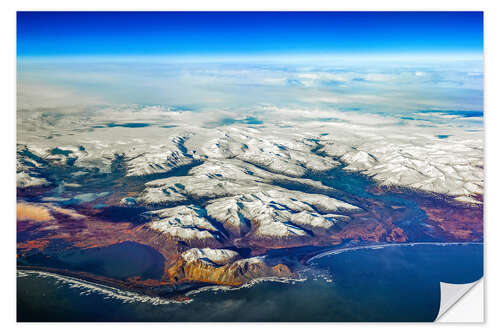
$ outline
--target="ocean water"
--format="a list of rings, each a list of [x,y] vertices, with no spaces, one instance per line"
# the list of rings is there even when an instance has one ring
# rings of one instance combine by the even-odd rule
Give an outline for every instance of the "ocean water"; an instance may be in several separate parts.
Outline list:
[[[304,279],[293,281],[261,281],[238,289],[224,288],[208,288],[192,293],[190,302],[167,302],[163,300],[126,292],[48,273],[29,271],[19,271],[17,279],[17,321],[433,321],[439,312],[440,296],[439,282],[456,283],[469,283],[477,280],[483,276],[483,245],[478,243],[444,245],[428,244],[363,248],[347,251],[335,251],[313,258],[302,273]]]

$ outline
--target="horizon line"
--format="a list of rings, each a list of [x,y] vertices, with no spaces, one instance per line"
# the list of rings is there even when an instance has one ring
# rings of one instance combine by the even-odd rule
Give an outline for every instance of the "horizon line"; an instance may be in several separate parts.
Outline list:
[[[312,52],[308,53],[304,52],[300,53],[294,52],[287,53],[283,52],[263,52],[250,54],[230,53],[211,54],[207,53],[171,54],[100,54],[46,55],[16,55],[17,62],[155,62],[162,63],[166,62],[181,63],[234,62],[243,62],[247,61],[260,62],[282,62],[327,61],[340,61],[344,62],[357,61],[373,61],[377,62],[394,61],[484,61],[484,51],[478,52],[368,52],[364,53],[356,52],[321,52],[323,53]]]

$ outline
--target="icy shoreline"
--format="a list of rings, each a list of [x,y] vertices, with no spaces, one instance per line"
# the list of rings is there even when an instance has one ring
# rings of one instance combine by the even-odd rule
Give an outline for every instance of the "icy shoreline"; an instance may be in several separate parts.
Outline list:
[[[369,245],[354,247],[346,247],[338,249],[330,250],[318,254],[310,258],[306,262],[306,264],[310,264],[313,260],[319,259],[326,256],[334,255],[346,252],[366,249],[370,249],[374,250],[388,247],[409,246],[429,245],[442,246],[465,245],[483,245],[483,242],[411,242],[409,243],[388,243]]]

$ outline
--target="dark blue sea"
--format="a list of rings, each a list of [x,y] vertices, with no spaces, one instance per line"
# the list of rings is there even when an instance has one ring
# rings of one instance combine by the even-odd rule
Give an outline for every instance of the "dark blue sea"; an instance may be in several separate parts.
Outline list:
[[[304,279],[293,281],[262,281],[239,289],[219,288],[210,288],[193,293],[189,303],[177,303],[148,297],[53,274],[33,271],[18,271],[17,284],[17,321],[240,321],[425,321],[433,321],[438,314],[440,301],[440,282],[455,283],[469,283],[477,280],[483,276],[483,245],[477,243],[445,245],[427,244],[360,248],[347,251],[334,250],[311,259],[302,273]]]

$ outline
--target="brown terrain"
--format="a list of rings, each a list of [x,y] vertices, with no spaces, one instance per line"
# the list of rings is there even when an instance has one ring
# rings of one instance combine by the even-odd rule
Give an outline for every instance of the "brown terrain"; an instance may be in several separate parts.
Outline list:
[[[292,263],[288,260],[270,263],[257,260],[238,260],[241,256],[227,263],[219,265],[201,260],[187,261],[180,254],[191,248],[234,248],[249,249],[248,257],[266,254],[270,249],[291,248],[299,246],[335,246],[346,242],[357,243],[384,243],[418,241],[438,238],[442,241],[482,241],[483,217],[482,207],[450,204],[441,201],[437,204],[431,199],[424,197],[416,201],[427,216],[428,234],[413,231],[411,227],[400,225],[396,222],[404,215],[405,207],[398,206],[386,207],[372,198],[367,201],[372,209],[352,214],[350,223],[337,230],[297,240],[270,240],[254,239],[250,236],[241,238],[239,233],[219,241],[194,240],[188,243],[155,231],[142,224],[135,224],[131,221],[110,221],[99,217],[100,210],[87,207],[80,209],[61,208],[51,204],[39,204],[20,201],[17,205],[17,230],[18,234],[17,251],[18,258],[40,253],[50,256],[53,252],[73,248],[85,249],[106,247],[125,242],[134,242],[151,247],[160,253],[164,259],[164,276],[160,279],[142,279],[138,277],[131,277],[123,280],[101,276],[85,272],[77,272],[50,267],[36,268],[80,277],[106,284],[155,295],[155,288],[186,283],[219,284],[230,286],[239,286],[259,277],[277,277],[288,278],[295,277],[295,271],[298,263]],[[170,297],[181,297],[174,293]],[[56,250],[51,248],[59,245]]]

